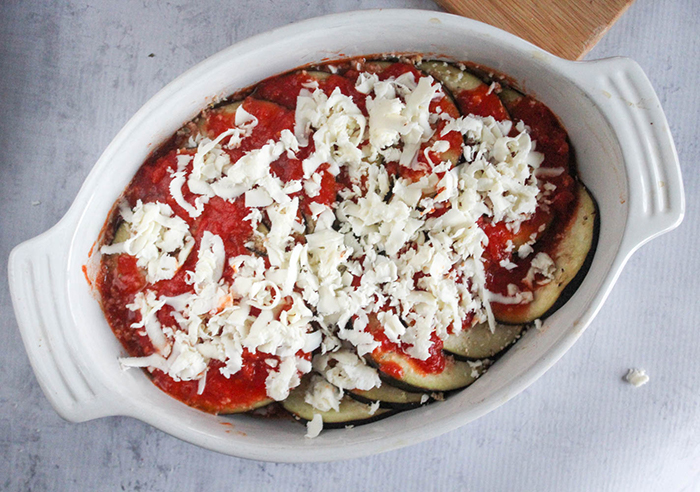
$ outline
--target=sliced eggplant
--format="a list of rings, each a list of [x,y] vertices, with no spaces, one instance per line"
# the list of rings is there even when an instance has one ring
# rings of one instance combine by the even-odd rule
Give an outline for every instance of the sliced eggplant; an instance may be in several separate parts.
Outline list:
[[[436,392],[450,391],[465,388],[474,382],[482,373],[481,366],[474,366],[466,361],[457,360],[449,355],[445,355],[445,368],[439,373],[424,372],[414,366],[409,356],[398,352],[384,351],[377,349],[371,354],[365,356],[369,364],[377,368],[383,381],[406,391],[411,392],[419,392],[423,391]]]
[[[369,60],[364,63],[362,67],[362,71],[376,74],[380,73],[390,66],[394,64],[395,62],[383,60]]]
[[[492,311],[499,322],[513,324],[525,324],[546,316],[565,303],[573,294],[575,288],[566,289],[570,283],[577,287],[590,266],[597,241],[597,209],[593,198],[583,186],[579,184],[577,195],[577,205],[572,217],[566,229],[559,234],[559,241],[554,251],[548,252],[556,267],[553,280],[545,285],[538,286],[533,292],[534,300],[528,304],[508,305],[496,303],[491,304]],[[572,282],[577,277],[577,282]]]
[[[306,71],[307,75],[311,77],[313,79],[319,81],[324,80],[333,75],[329,72],[322,71],[318,70],[312,70],[310,71]]]
[[[267,250],[265,243],[265,237],[269,234],[270,228],[264,223],[262,222],[257,225],[257,234],[253,234],[252,239],[249,243],[246,243],[246,249],[252,253],[259,257],[268,257]]]
[[[243,103],[245,99],[243,99],[233,102],[229,102],[221,103],[214,107],[209,110],[209,114],[220,114],[235,115],[237,110]]]
[[[472,74],[446,62],[442,61],[428,61],[417,64],[418,68],[442,83],[450,92],[457,93],[464,91],[472,91],[485,84],[478,78]]]
[[[115,233],[111,244],[118,244],[123,242],[130,238],[130,230],[129,223],[125,221],[122,221]]]
[[[521,99],[525,97],[523,94],[511,88],[503,88],[499,94],[501,100],[506,108],[511,107],[517,103]]]
[[[455,334],[449,335],[443,342],[443,350],[455,356],[471,360],[476,360],[495,357],[504,351],[520,338],[524,330],[524,325],[509,325],[497,324],[494,334],[491,331],[488,323],[482,323]]]
[[[419,69],[433,77],[444,85],[447,90],[451,92],[462,114],[466,115],[471,114],[484,117],[491,116],[500,121],[509,119],[508,112],[497,94],[491,90],[487,84],[469,72],[443,61],[427,61],[416,65]]]
[[[369,404],[362,403],[346,395],[342,399],[339,406],[339,411],[332,410],[324,412],[318,410],[305,401],[305,395],[308,385],[308,381],[304,380],[298,387],[291,391],[289,397],[282,402],[283,407],[288,411],[300,419],[307,421],[312,420],[315,414],[321,415],[325,428],[341,428],[347,425],[360,425],[376,421],[394,414],[394,410],[383,408],[379,408],[372,412],[372,408]]]
[[[398,388],[389,384],[383,384],[379,387],[376,387],[369,390],[352,390],[347,392],[350,396],[363,403],[370,404],[376,402],[380,402],[380,407],[403,410],[417,407],[431,400],[428,394],[422,393],[408,392]]]

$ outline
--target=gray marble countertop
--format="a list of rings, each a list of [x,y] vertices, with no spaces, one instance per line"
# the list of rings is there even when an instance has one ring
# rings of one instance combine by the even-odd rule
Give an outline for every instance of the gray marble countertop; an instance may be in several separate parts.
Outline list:
[[[698,205],[700,147],[697,136],[700,94],[694,81],[700,71],[700,46],[697,33],[700,4],[695,0],[658,1],[638,0],[587,57],[591,59],[618,55],[629,56],[641,64],[658,92],[676,141],[687,193],[687,215],[682,227],[644,246],[631,259],[598,317],[566,356],[528,390],[497,410],[463,428],[427,442],[377,456],[336,463],[288,465],[241,460],[199,449],[130,418],[107,418],[80,424],[65,423],[53,410],[37,385],[18,332],[7,284],[7,259],[12,247],[52,227],[67,210],[96,159],[129,117],[165,84],[196,63],[238,40],[290,22],[328,13],[375,7],[439,8],[428,0],[355,0],[284,2],[271,0],[220,2],[211,1],[24,1],[4,0],[0,6],[0,257],[0,331],[3,341],[0,357],[0,489],[7,490],[344,490],[610,490],[615,491],[700,490],[700,329],[700,288],[695,278],[700,270]],[[645,367],[652,381],[637,390],[621,380],[629,367]]]

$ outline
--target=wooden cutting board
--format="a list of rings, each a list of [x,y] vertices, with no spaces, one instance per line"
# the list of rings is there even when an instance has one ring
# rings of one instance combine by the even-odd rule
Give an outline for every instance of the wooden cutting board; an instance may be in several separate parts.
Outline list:
[[[503,29],[519,36],[558,56],[573,60],[582,58],[601,38],[605,33],[635,0],[436,0],[439,4],[449,12],[471,18]]]

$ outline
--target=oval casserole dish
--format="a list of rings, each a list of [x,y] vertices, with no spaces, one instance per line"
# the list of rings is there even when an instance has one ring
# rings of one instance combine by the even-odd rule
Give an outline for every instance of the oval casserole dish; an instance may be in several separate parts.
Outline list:
[[[629,59],[617,58],[588,62],[571,62],[556,57],[512,35],[481,23],[449,14],[412,10],[382,10],[345,13],[307,20],[247,39],[205,60],[166,86],[137,112],[113,140],[93,168],[64,218],[51,230],[18,246],[10,256],[9,274],[12,299],[22,337],[37,379],[51,404],[62,417],[74,423],[111,415],[131,416],[196,445],[235,456],[268,461],[291,462],[329,461],[371,455],[426,440],[464,425],[503,404],[537,379],[571,347],[599,310],[630,255],[645,242],[679,225],[684,213],[684,195],[676,151],[660,103],[641,67]],[[537,330],[531,330],[475,384],[446,400],[361,427],[323,432],[317,439],[305,440],[303,427],[287,420],[213,416],[183,405],[156,388],[140,370],[121,371],[117,358],[123,354],[82,271],[85,264],[89,278],[100,260],[93,247],[111,207],[150,153],[209,104],[266,78],[300,66],[345,57],[387,53],[422,54],[427,58],[472,62],[508,75],[520,89],[545,103],[563,122],[576,155],[579,175],[598,201],[601,223],[598,248],[587,276],[573,297]]]

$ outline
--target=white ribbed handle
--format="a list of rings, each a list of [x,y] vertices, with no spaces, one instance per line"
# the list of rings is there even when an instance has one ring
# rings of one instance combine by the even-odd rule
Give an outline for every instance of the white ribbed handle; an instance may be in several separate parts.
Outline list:
[[[71,234],[75,228],[67,226],[65,217],[57,226],[45,233],[16,247],[10,255],[9,268],[9,280],[12,298],[19,327],[27,353],[42,390],[58,413],[67,420],[78,422],[118,413],[110,392],[96,379],[83,362],[79,352],[80,341],[76,339],[75,324],[68,305],[67,294],[68,289],[66,272]]]
[[[614,58],[580,64],[587,72],[586,85],[597,105],[608,120],[618,137],[628,173],[628,190],[629,212],[622,249],[631,252],[651,239],[678,226],[682,220],[685,209],[685,200],[679,162],[668,124],[657,96],[644,72],[636,62],[625,58]]]

